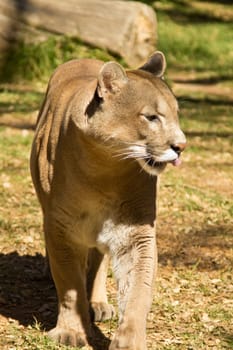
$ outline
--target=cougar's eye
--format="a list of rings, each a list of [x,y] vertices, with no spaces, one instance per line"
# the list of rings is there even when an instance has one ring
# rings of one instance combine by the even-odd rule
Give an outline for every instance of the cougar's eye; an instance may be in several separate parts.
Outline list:
[[[159,120],[159,119],[158,115],[144,115],[144,116],[147,120],[151,122]]]

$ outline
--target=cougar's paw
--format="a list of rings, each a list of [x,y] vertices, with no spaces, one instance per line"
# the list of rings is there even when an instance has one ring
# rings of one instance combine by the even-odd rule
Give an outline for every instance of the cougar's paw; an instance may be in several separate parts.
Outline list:
[[[48,332],[48,336],[58,343],[60,343],[66,345],[81,347],[87,346],[88,344],[86,339],[86,335],[83,333],[77,332],[77,331],[73,329],[69,329],[58,327],[56,327]],[[93,348],[88,348],[91,349]]]
[[[136,336],[136,332],[130,327],[122,327],[120,326],[115,335],[110,345],[109,350],[147,350],[146,344],[144,340]]]
[[[113,318],[115,315],[115,311],[114,307],[110,304],[102,302],[92,302],[91,305],[91,316],[92,320],[96,322],[103,321]]]

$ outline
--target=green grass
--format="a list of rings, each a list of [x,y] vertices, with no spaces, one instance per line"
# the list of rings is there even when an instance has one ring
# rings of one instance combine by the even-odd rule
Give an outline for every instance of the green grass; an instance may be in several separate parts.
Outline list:
[[[167,58],[169,69],[191,71],[195,71],[204,74],[208,71],[208,77],[217,77],[220,79],[231,79],[233,75],[233,68],[232,63],[233,59],[232,36],[233,24],[232,26],[233,12],[231,6],[217,5],[210,7],[206,7],[202,0],[194,2],[186,0],[178,1],[162,0],[164,1],[144,1],[154,7],[156,11],[158,20],[158,48],[164,52]],[[85,45],[77,38],[51,36],[49,39],[42,43],[26,45],[21,42],[15,47],[10,49],[0,60],[1,72],[0,80],[8,81],[24,79],[25,80],[46,80],[50,75],[57,65],[74,58],[93,57],[106,61],[114,59],[114,55],[97,48]],[[117,59],[124,64],[124,61],[118,57]]]
[[[105,61],[113,59],[113,56],[101,49],[85,45],[81,41],[76,38],[62,36],[58,37],[52,36],[44,42],[36,44],[32,44],[28,45],[21,42],[16,46],[9,49],[6,53],[5,57],[3,56],[0,62],[1,72],[0,80],[5,81],[33,80],[46,81],[55,68],[60,64],[72,59],[81,58],[97,58]],[[123,63],[123,59],[119,61]]]
[[[2,349],[23,349],[38,350],[44,349],[49,350],[68,350],[71,348],[67,346],[57,345],[53,343],[48,337],[46,337],[40,324],[39,325],[35,319],[35,323],[31,326],[29,326],[25,329],[23,331],[18,328],[16,324],[12,324],[4,335],[5,337],[4,342],[2,342]],[[12,342],[12,338],[18,338],[16,345],[14,339]],[[15,348],[15,344],[17,347]],[[74,350],[76,349],[78,348],[74,348]],[[1,339],[0,344],[1,346]]]
[[[230,79],[233,75],[233,68],[232,64],[233,58],[232,35],[233,25],[232,26],[233,12],[231,6],[227,6],[219,5],[214,7],[214,5],[210,8],[205,6],[205,2],[201,1],[192,2],[188,0],[176,1],[165,0],[153,2],[153,5],[156,10],[158,21],[158,29],[159,47],[166,55],[168,62],[168,66],[174,69],[190,71],[192,70],[203,73],[207,71],[213,75],[222,78]],[[222,17],[218,16],[222,13]]]
[[[42,98],[43,94],[36,90],[30,90],[28,91],[24,89],[21,90],[15,87],[3,87],[1,88],[0,89],[1,98],[0,105],[0,112],[1,114],[5,113],[20,112],[20,113],[24,112],[28,112],[35,111],[41,103]]]
[[[218,26],[209,23],[196,25],[194,24],[185,24],[185,26],[170,20],[168,16],[164,15],[159,15],[159,47],[165,54],[168,60],[168,65],[175,68],[189,71],[192,69],[202,72],[207,70],[221,76],[226,77],[230,74],[232,77],[233,70],[232,65],[233,53],[230,34],[230,29],[228,24],[218,24]]]

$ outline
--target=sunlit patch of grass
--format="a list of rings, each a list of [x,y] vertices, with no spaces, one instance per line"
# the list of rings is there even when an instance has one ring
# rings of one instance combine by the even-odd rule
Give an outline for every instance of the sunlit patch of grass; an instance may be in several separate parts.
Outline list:
[[[1,99],[0,106],[0,112],[1,114],[5,113],[20,112],[20,113],[24,112],[28,112],[36,110],[41,103],[42,97],[42,93],[39,92],[35,90],[35,91],[20,90],[16,87],[12,88],[7,87],[4,87],[0,88]]]
[[[8,350],[12,349],[17,350],[47,350],[70,350],[70,347],[63,345],[59,345],[57,344],[47,337],[42,328],[36,321],[34,325],[26,327],[21,326],[14,322],[13,321],[8,330],[5,332],[4,337],[5,338],[1,349],[4,350]],[[74,350],[79,350],[81,348],[73,347]],[[86,350],[83,347],[82,350]],[[0,344],[1,346],[1,339]]]
[[[232,113],[232,106],[224,102],[224,100],[217,105],[203,101],[199,101],[193,102],[183,101],[183,103],[181,98],[180,106],[181,112],[181,125],[187,133],[196,133],[200,132],[204,135],[217,135],[225,137],[226,136],[232,137],[230,142],[233,142],[232,132],[233,126],[233,121],[231,117]]]
[[[153,338],[156,343],[156,349],[211,349],[213,345],[220,350],[225,343],[223,335],[225,331],[227,335],[230,324],[230,313],[227,305],[228,297],[227,293],[230,293],[230,285],[225,286],[224,279],[228,274],[223,274],[223,278],[213,278],[204,273],[200,272],[196,269],[192,271],[188,268],[186,272],[182,269],[174,271],[166,274],[162,271],[157,282],[157,291],[154,300],[152,312],[149,316],[149,333],[155,331],[155,335]],[[215,330],[221,329],[221,333]],[[230,347],[225,348],[230,350]]]
[[[28,168],[28,164],[24,161],[29,159],[29,153],[28,149],[31,144],[32,140],[32,134],[26,131],[12,131],[3,127],[4,128],[0,128],[1,139],[0,143],[2,148],[6,151],[0,155],[0,163],[2,171],[6,169],[8,174],[15,172],[19,173],[19,171],[24,170]]]
[[[231,42],[230,18],[228,24],[215,16],[216,12],[212,9],[209,13],[204,6],[198,7],[194,5],[198,2],[186,1],[179,2],[169,1],[155,1],[154,6],[157,11],[158,18],[159,42],[159,48],[165,52],[170,67],[187,70],[206,71],[212,72],[215,75],[226,77],[233,74],[232,65],[233,52]],[[231,18],[233,18],[233,14],[231,10]],[[225,12],[227,15],[227,10],[225,6]]]
[[[2,252],[7,248],[13,250],[17,248],[25,250],[24,243],[22,239],[22,234],[31,235],[31,243],[28,239],[28,251],[31,251],[34,241],[41,248],[43,245],[41,241],[41,223],[40,210],[38,204],[32,185],[29,170],[29,159],[30,147],[32,140],[32,133],[24,130],[16,130],[8,128],[0,128],[0,148],[4,150],[0,155],[0,166],[1,170],[0,179],[0,227]],[[35,217],[32,222],[32,215]],[[9,240],[11,244],[9,247]]]

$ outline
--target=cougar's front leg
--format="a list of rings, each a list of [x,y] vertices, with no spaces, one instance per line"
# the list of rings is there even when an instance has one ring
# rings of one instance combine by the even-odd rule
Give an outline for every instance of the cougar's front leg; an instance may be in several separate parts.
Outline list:
[[[88,297],[90,304],[92,317],[94,321],[104,321],[110,319],[115,315],[115,311],[113,305],[109,304],[107,299],[106,282],[108,267],[109,259],[108,255],[103,255],[95,248],[89,250],[88,263],[87,286]]]
[[[88,250],[82,246],[75,246],[67,244],[64,226],[61,232],[55,225],[48,225],[45,229],[46,246],[49,257],[49,261],[52,275],[55,283],[58,299],[58,317],[56,327],[47,334],[56,341],[63,344],[75,346],[83,346],[87,344],[87,339],[89,335],[90,327],[88,304],[86,292],[86,278],[87,258]]]
[[[111,350],[146,350],[146,318],[151,306],[154,277],[156,268],[157,258],[155,235],[154,230],[142,226],[131,236],[130,245],[121,248],[113,259],[113,266],[117,280],[118,289],[119,317],[119,326],[109,348]]]

